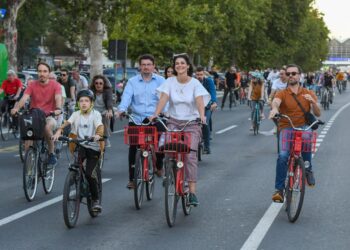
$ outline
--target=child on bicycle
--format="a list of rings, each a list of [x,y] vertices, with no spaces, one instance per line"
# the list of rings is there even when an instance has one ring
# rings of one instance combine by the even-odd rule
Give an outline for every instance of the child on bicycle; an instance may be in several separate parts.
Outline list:
[[[261,118],[263,118],[264,117],[263,112],[263,105],[265,88],[262,74],[261,74],[257,72],[253,72],[251,75],[252,77],[251,84],[250,82],[248,93],[248,100],[250,100],[251,106],[251,120],[252,124],[250,130],[253,130],[253,126],[254,120],[253,118],[254,110],[256,103],[259,103],[260,109]]]
[[[66,126],[71,125],[72,127],[72,133],[79,139],[89,138],[93,137],[94,141],[87,144],[83,144],[78,153],[82,161],[86,160],[86,169],[85,174],[89,184],[92,197],[92,210],[96,212],[101,212],[102,208],[99,200],[98,177],[100,174],[100,169],[97,165],[100,156],[105,144],[97,142],[103,137],[104,131],[101,114],[99,112],[93,109],[94,97],[93,91],[84,89],[78,92],[77,99],[79,110],[74,112],[71,116],[56,132],[52,139],[57,140]]]

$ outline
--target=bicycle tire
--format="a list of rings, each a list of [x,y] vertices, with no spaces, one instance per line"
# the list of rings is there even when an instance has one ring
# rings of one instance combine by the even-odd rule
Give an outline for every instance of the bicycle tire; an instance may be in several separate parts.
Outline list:
[[[52,191],[54,183],[55,177],[55,166],[51,167],[48,167],[48,153],[47,151],[45,152],[46,158],[47,159],[41,159],[41,175],[43,186],[43,187],[45,194],[49,194]]]
[[[151,200],[153,199],[153,195],[155,184],[155,170],[153,164],[153,160],[151,152],[149,152],[148,159],[148,165],[149,177],[148,181],[145,182],[146,186],[146,194],[147,200]]]
[[[88,211],[91,217],[93,218],[97,217],[100,213],[92,210],[92,201],[91,196],[88,196],[87,199],[87,203]],[[102,182],[101,173],[102,172],[98,171],[98,186],[99,202],[101,206],[102,200]]]
[[[293,172],[292,176],[288,175],[287,174],[288,178],[286,190],[287,210],[288,220],[293,223],[297,220],[300,214],[302,207],[304,198],[305,190],[305,168],[304,161],[300,158],[294,160]],[[294,188],[290,188],[292,184]],[[293,161],[290,161],[290,164],[292,164]],[[293,181],[293,183],[290,182]]]
[[[253,125],[254,135],[258,135],[259,131],[259,122],[260,114],[259,109],[255,108],[253,115]]]
[[[143,200],[144,187],[143,172],[143,158],[141,154],[141,150],[138,149],[136,153],[135,161],[134,176],[134,200],[135,206],[137,210],[141,209],[142,204]]]
[[[5,112],[1,114],[1,119],[0,126],[1,124],[0,130],[2,139],[5,141],[9,140],[10,131],[9,126],[10,128],[10,122],[8,117],[8,113],[6,112]],[[4,130],[8,129],[7,130],[7,131]]]
[[[37,189],[38,183],[38,166],[37,159],[38,157],[36,152],[31,146],[26,153],[24,162],[23,167],[23,187],[25,196],[27,200],[27,201],[32,202],[35,197]]]
[[[67,175],[66,178],[64,186],[63,195],[63,200],[62,204],[64,221],[66,226],[69,228],[73,228],[76,224],[78,219],[80,207],[80,186],[81,178],[80,173],[76,172],[77,171],[70,170]]]
[[[179,197],[177,193],[176,195],[176,170],[175,163],[172,161],[168,160],[165,165],[166,172],[165,177],[165,210],[166,220],[169,227],[173,227],[175,223],[177,210],[177,204]]]
[[[19,154],[21,162],[24,163],[25,155],[25,144],[24,140],[20,139],[19,140]]]
[[[102,170],[104,162],[104,152],[102,153],[101,154],[99,158],[98,163],[97,163],[99,168],[101,169],[99,170]]]
[[[183,211],[185,215],[186,216],[190,215],[192,207],[189,203],[189,187],[187,186],[186,185],[185,181],[184,181],[183,182],[182,186],[184,194],[185,195],[181,196],[182,206]],[[184,179],[185,180],[185,173],[184,169],[180,170],[183,171],[183,181]]]

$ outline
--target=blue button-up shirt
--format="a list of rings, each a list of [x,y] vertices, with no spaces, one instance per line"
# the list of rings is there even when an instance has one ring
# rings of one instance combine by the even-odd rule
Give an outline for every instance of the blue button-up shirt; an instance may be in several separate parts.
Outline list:
[[[159,96],[156,90],[160,85],[164,83],[165,79],[161,76],[152,73],[152,77],[150,81],[144,81],[140,73],[139,75],[133,77],[129,79],[125,88],[122,96],[120,106],[119,104],[118,109],[121,113],[127,110],[130,105],[132,113],[136,122],[140,123],[146,118],[153,115],[156,109],[157,105],[159,101]]]

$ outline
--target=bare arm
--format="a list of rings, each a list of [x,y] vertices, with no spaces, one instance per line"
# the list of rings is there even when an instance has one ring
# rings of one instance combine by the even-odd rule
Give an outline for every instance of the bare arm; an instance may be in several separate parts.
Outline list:
[[[14,108],[12,109],[11,114],[14,114],[12,115],[16,114],[19,109],[21,109],[30,97],[28,94],[24,94],[22,98],[21,98],[19,102],[16,103]]]
[[[169,96],[166,94],[162,92],[160,98],[160,99],[157,106],[156,110],[154,114],[154,116],[158,116],[163,110],[165,106],[169,99]]]
[[[198,109],[202,123],[204,124],[206,123],[205,114],[205,110],[203,96],[199,96],[195,98],[196,102],[197,108]]]
[[[279,108],[282,100],[278,98],[274,98],[271,105],[272,108],[270,112],[269,117],[270,119],[274,118],[275,115],[279,113]]]
[[[249,101],[251,98],[252,86],[252,82],[250,82],[248,92],[248,94],[247,97]]]
[[[264,100],[265,90],[265,84],[262,84],[261,89],[261,96],[260,100]]]
[[[61,109],[62,105],[62,95],[60,94],[56,94],[55,97],[56,108],[59,109]]]
[[[71,86],[70,89],[71,99],[74,100],[75,100],[75,86]]]

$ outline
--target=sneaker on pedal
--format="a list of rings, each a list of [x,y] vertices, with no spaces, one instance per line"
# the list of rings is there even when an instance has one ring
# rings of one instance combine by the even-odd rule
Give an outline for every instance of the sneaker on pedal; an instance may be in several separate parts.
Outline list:
[[[48,159],[48,164],[52,166],[56,166],[57,162],[57,157],[52,153],[50,153]]]
[[[312,170],[306,170],[305,172],[306,176],[306,180],[309,186],[315,186],[315,180],[314,175]]]
[[[190,193],[189,196],[189,205],[195,206],[195,207],[199,205],[198,199],[197,198],[195,194],[194,193]]]
[[[283,190],[276,190],[273,195],[272,198],[273,202],[282,203],[284,202],[284,197]]]
[[[100,213],[102,210],[102,206],[100,204],[99,200],[96,200],[92,201],[92,209],[95,213],[96,212]]]

